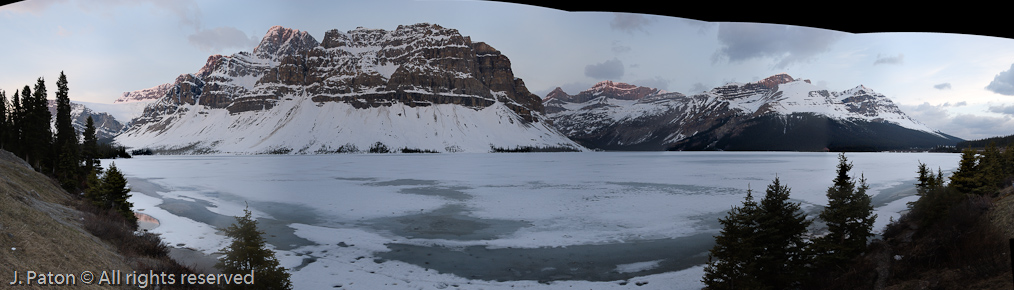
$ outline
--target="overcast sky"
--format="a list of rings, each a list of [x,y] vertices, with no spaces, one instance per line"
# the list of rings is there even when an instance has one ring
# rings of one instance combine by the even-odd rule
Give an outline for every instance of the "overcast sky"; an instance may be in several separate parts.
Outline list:
[[[605,79],[693,94],[730,82],[750,82],[783,72],[839,92],[862,84],[891,98],[908,114],[931,127],[962,138],[971,139],[1014,134],[1014,39],[960,34],[906,32],[862,34],[777,24],[696,21],[691,13],[681,17],[609,12],[573,12],[513,3],[461,1],[399,1],[137,0],[29,0],[0,7],[0,89],[9,95],[43,77],[51,88],[62,70],[68,78],[72,101],[111,103],[124,92],[148,88],[173,81],[180,74],[196,72],[212,54],[228,55],[253,49],[271,26],[278,25],[309,32],[319,41],[328,29],[347,31],[360,27],[394,30],[398,25],[428,22],[455,29],[475,41],[484,41],[505,54],[511,61],[515,76],[523,79],[530,90],[542,97],[557,86],[574,95]]]

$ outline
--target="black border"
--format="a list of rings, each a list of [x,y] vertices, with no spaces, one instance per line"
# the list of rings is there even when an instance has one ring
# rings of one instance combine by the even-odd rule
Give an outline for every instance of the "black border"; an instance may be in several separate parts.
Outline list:
[[[818,2],[798,3],[767,1],[753,1],[746,3],[737,3],[725,1],[698,1],[684,2],[662,1],[589,1],[573,2],[495,1],[535,6],[573,12],[622,12],[686,18],[710,22],[747,22],[792,25],[826,29],[852,33],[909,32],[948,33],[1000,37],[1014,39],[1014,10],[1002,8],[999,3],[991,4],[982,3],[970,8],[971,3],[959,3],[933,4],[923,3],[904,6],[887,2],[872,3],[854,2]]]

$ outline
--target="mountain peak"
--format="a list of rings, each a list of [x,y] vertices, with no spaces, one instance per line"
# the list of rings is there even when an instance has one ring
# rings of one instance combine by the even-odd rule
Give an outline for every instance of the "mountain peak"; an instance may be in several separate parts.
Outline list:
[[[870,88],[863,85],[860,85],[845,91],[844,94],[848,94],[850,95],[859,93],[872,94],[879,94]]]
[[[619,82],[614,82],[609,80],[605,80],[595,84],[592,88],[581,93],[582,94],[588,93],[595,96],[604,95],[611,98],[633,100],[641,99],[647,96],[657,94],[663,92],[660,90],[655,88],[645,87]]]
[[[547,94],[545,98],[542,100],[547,101],[551,99],[561,99],[566,100],[570,98],[571,96],[565,92],[563,91],[561,87],[556,87],[554,90]]]
[[[778,85],[788,83],[796,80],[789,75],[784,73],[780,73],[769,77],[764,79],[757,82],[756,83],[769,88],[773,88]]]
[[[319,44],[308,32],[287,28],[280,26],[273,26],[267,32],[258,45],[252,52],[256,55],[264,57],[270,57],[282,54],[286,54],[301,50],[311,49]]]

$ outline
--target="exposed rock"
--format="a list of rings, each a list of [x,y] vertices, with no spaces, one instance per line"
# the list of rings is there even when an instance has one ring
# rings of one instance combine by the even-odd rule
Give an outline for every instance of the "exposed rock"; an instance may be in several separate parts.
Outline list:
[[[271,28],[252,53],[241,52],[231,56],[213,55],[197,73],[181,75],[172,85],[162,89],[164,98],[146,112],[144,120],[150,122],[175,112],[174,107],[186,104],[228,109],[232,113],[269,109],[286,96],[306,95],[317,101],[336,101],[353,103],[360,107],[375,107],[404,102],[410,106],[447,103],[479,108],[487,107],[495,102],[503,102],[527,121],[538,121],[543,109],[541,99],[528,91],[522,80],[514,77],[508,58],[486,43],[476,42],[459,34],[457,30],[444,28],[438,25],[422,23],[413,25],[403,25],[392,31],[359,28],[345,33],[334,30],[326,32],[323,41],[319,43],[306,32],[277,26]]]
[[[360,28],[345,32],[334,30],[326,31],[320,43],[306,32],[276,26],[271,28],[253,52],[241,52],[227,56],[213,54],[196,73],[181,75],[165,89],[161,98],[147,106],[141,116],[134,119],[118,140],[128,140],[134,146],[161,143],[177,152],[179,148],[189,148],[199,151],[221,144],[261,138],[275,140],[270,142],[256,142],[231,152],[245,152],[277,143],[278,148],[264,150],[275,152],[283,146],[294,152],[315,152],[316,148],[336,147],[350,142],[333,138],[353,138],[358,142],[386,140],[396,134],[379,134],[376,128],[397,131],[408,126],[430,126],[415,129],[413,133],[434,129],[431,134],[415,136],[424,140],[389,140],[399,144],[418,141],[429,144],[431,150],[467,147],[469,152],[505,146],[554,147],[583,150],[580,146],[557,132],[547,124],[536,124],[543,120],[544,108],[541,99],[529,91],[522,80],[514,76],[509,58],[487,43],[473,41],[456,30],[432,24],[399,25],[394,31]],[[289,144],[292,139],[276,136],[285,126],[300,127],[302,132],[325,130],[326,139],[308,136],[307,144]],[[273,130],[253,136],[237,136],[231,140],[208,137],[206,132],[218,130],[217,136],[231,135],[256,126],[273,126]],[[345,110],[346,106],[373,113],[356,126],[375,129],[362,131],[343,118],[364,113]],[[174,134],[182,134],[195,140],[184,145]],[[409,124],[403,123],[410,114],[420,121]],[[201,129],[180,128],[185,123]],[[506,132],[513,132],[511,138],[505,138]],[[298,125],[288,123],[299,118]],[[198,121],[214,117],[214,121]],[[396,120],[379,116],[394,116]],[[445,138],[455,138],[454,144]],[[304,114],[322,114],[308,117]]]

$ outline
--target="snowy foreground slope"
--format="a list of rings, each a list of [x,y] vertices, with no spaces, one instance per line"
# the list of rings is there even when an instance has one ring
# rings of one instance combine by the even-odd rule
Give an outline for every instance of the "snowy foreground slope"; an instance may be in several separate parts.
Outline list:
[[[794,150],[798,151],[907,149],[913,147],[927,148],[942,145],[955,145],[960,139],[939,132],[906,115],[887,97],[861,85],[848,90],[836,92],[811,84],[808,80],[794,79],[783,73],[756,82],[727,84],[693,96],[621,83],[603,82],[574,96],[557,89],[544,99],[546,111],[558,129],[573,139],[591,148],[631,150]]]
[[[320,42],[305,32],[278,26],[271,28],[253,52],[242,52],[229,56],[213,55],[197,73],[181,75],[172,83],[147,90],[148,94],[160,94],[116,141],[126,146],[171,153],[322,153],[354,149],[364,151],[379,141],[394,151],[402,148],[443,152],[488,152],[493,148],[513,149],[519,147],[574,151],[586,150],[545,123],[541,99],[528,91],[521,79],[514,77],[507,57],[485,43],[475,42],[453,29],[422,23],[397,27],[394,31],[360,28],[346,32],[331,29]]]

